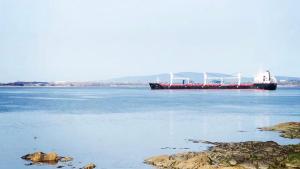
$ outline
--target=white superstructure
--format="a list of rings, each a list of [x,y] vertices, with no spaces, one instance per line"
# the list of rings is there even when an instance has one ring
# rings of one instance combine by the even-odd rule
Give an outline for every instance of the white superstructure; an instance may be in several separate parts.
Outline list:
[[[271,83],[277,83],[277,81],[275,77],[271,75],[270,71],[267,71],[263,72],[259,72],[254,79],[254,83],[268,83],[266,84]]]

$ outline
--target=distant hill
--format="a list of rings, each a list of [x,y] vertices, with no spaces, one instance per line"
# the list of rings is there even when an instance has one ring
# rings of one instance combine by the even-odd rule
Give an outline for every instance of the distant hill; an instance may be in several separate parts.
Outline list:
[[[276,76],[277,81],[278,80],[285,81],[300,81],[300,77],[296,77],[282,76]]]
[[[157,80],[159,80],[161,82],[169,82],[170,76],[170,74],[168,73],[163,73],[165,74],[160,74],[141,76],[132,76],[116,78],[105,80],[110,82],[127,83],[145,83],[154,82]],[[174,77],[185,77],[190,78],[193,82],[198,83],[202,83],[204,78],[204,77],[203,73],[189,72],[177,72],[179,73],[174,73]],[[235,76],[237,75],[232,75],[220,73],[215,73],[209,72],[207,73],[208,77],[217,77],[215,78],[228,77]],[[249,78],[248,77],[244,77],[243,80],[248,81],[249,81]]]
[[[145,83],[154,82],[158,79],[161,82],[169,82],[170,77],[170,73],[162,73],[164,74],[159,74],[140,76],[131,76],[116,78],[106,80],[107,82],[122,83]],[[175,77],[186,77],[190,78],[193,82],[198,83],[202,83],[203,81],[203,73],[189,72],[179,72],[174,74]],[[279,76],[278,76],[276,76],[277,80],[280,82],[295,82],[300,83],[300,77]],[[207,73],[208,77],[228,77],[235,76],[237,75],[232,75],[220,73],[215,73],[209,72]],[[242,82],[246,83],[247,82],[253,82],[253,77],[246,77],[242,76]]]
[[[126,85],[133,86],[140,86],[140,85],[144,86],[150,82],[156,82],[157,80],[160,82],[169,82],[170,78],[170,73],[164,73],[162,74],[149,75],[141,76],[132,76],[116,78],[95,82],[94,81],[86,82],[70,82],[66,81],[60,82],[30,82],[22,81],[6,83],[0,83],[0,86],[76,86],[80,87],[93,86],[122,86]],[[190,82],[197,83],[203,83],[204,76],[203,73],[189,72],[180,72],[178,73],[174,73],[174,77],[181,77],[190,78]],[[276,76],[279,85],[284,86],[300,86],[300,77],[280,76]],[[211,78],[214,77],[214,79],[209,82],[215,81],[213,82],[220,81],[222,77],[228,77],[224,79],[224,83],[237,83],[237,78],[229,78],[236,76],[236,74],[232,75],[220,73],[210,73],[212,72],[206,74]],[[242,76],[241,83],[249,83],[253,82],[253,77],[246,77]],[[174,80],[174,83],[181,83],[181,80]]]
[[[276,76],[276,78],[278,81],[278,85],[288,87],[299,87],[300,85],[300,77],[296,77],[282,76]]]

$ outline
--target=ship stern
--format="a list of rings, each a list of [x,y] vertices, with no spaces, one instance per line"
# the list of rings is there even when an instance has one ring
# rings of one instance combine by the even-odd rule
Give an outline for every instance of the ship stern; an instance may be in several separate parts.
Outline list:
[[[276,90],[277,88],[277,83],[256,83],[254,84],[255,88],[259,89],[268,90]]]

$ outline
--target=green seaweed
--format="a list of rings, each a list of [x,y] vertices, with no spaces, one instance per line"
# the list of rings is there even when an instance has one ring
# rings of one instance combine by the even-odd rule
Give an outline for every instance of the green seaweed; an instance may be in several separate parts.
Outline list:
[[[287,165],[292,165],[294,167],[300,167],[300,152],[296,152],[294,153],[290,153],[288,156],[286,164],[287,162]]]

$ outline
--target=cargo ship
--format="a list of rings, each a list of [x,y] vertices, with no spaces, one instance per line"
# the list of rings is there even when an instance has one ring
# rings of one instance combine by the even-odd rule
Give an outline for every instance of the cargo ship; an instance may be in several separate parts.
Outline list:
[[[174,73],[170,73],[170,82],[168,83],[159,83],[161,82],[149,83],[149,84],[152,90],[161,89],[253,89],[272,90],[276,90],[277,88],[277,81],[275,77],[271,75],[270,71],[264,71],[266,72],[261,72],[257,74],[255,78],[253,83],[241,83],[241,73],[239,73],[235,76],[229,77],[208,77],[207,73],[203,73],[203,83],[195,83],[191,82],[189,78],[183,77],[174,77]],[[232,84],[228,84],[224,83],[224,79],[237,79],[237,82]],[[180,83],[174,83],[173,84],[174,80],[179,80],[182,82]],[[215,79],[215,81],[211,82],[212,79]]]

